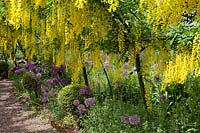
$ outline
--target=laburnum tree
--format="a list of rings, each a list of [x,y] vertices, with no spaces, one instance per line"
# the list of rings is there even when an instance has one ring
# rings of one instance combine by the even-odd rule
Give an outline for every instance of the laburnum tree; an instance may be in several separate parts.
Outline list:
[[[147,112],[151,110],[152,67],[155,69],[154,75],[157,78],[163,78],[162,89],[165,90],[167,84],[173,82],[184,83],[188,74],[193,72],[195,77],[199,76],[200,72],[199,65],[200,60],[199,56],[200,42],[199,29],[200,7],[200,2],[197,0],[172,1],[172,0],[85,0],[6,0],[1,3],[5,9],[3,14],[0,19],[1,20],[0,41],[0,48],[2,52],[16,60],[16,49],[19,48],[24,54],[28,61],[32,61],[35,56],[39,59],[48,60],[59,65],[64,64],[73,71],[72,80],[76,82],[82,69],[86,74],[85,65],[86,60],[90,59],[93,63],[93,69],[94,71],[102,68],[102,63],[104,60],[101,53],[103,49],[111,57],[115,56],[117,60],[113,81],[116,82],[121,75],[124,62],[136,66],[137,75]],[[113,62],[112,57],[109,63]],[[85,85],[89,85],[88,80]]]

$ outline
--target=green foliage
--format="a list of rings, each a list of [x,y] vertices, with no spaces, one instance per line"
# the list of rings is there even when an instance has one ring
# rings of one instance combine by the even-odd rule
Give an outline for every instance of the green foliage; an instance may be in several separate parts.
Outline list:
[[[66,113],[67,112],[63,112],[63,111],[59,105],[57,104],[57,100],[56,102],[52,104],[51,102],[50,104],[50,108],[49,108],[51,111],[51,119],[54,120],[58,121],[64,118],[64,117]],[[48,104],[49,106],[49,103]]]
[[[71,84],[71,85],[66,86],[61,89],[58,94],[58,103],[60,107],[61,107],[64,112],[73,112],[74,110],[73,102],[76,98],[77,100],[79,96],[79,92],[78,94],[80,87],[80,86],[75,84]]]
[[[114,91],[115,95],[114,95],[116,99],[120,100],[124,102],[128,102],[133,104],[134,105],[140,104],[138,103],[141,102],[142,97],[140,89],[138,85],[138,83],[136,79],[136,75],[130,75],[126,77],[121,77],[119,81],[116,84],[115,82],[115,87]]]
[[[64,118],[62,120],[63,125],[67,126],[68,127],[73,127],[71,128],[77,127],[77,121],[75,117],[75,116],[70,113],[66,113],[68,114],[65,114]]]
[[[191,50],[192,48],[193,40],[196,34],[199,34],[200,26],[200,24],[196,21],[195,21],[191,23],[180,23],[177,27],[173,27],[171,26],[168,30],[166,35],[169,40],[169,44],[172,49],[177,50],[181,50],[179,49],[186,50]]]
[[[23,87],[31,93],[33,92],[34,88],[38,87],[37,86],[37,81],[34,76],[31,72],[25,72],[23,75],[22,79]]]

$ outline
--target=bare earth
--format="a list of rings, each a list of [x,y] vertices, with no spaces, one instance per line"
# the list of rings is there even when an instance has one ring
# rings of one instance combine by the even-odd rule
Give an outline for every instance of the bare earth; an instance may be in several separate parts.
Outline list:
[[[13,96],[12,89],[13,91],[12,84],[13,84],[12,81],[6,80],[1,80],[0,83],[0,133],[56,133],[56,132],[47,121],[43,121],[35,117],[34,112],[35,111],[21,109],[23,108],[22,107],[20,103],[14,95]]]

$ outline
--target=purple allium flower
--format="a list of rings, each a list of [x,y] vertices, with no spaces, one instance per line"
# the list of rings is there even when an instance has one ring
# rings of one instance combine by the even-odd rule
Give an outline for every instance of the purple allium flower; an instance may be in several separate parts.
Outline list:
[[[43,89],[45,90],[43,91],[48,93],[49,91],[50,90],[46,87]]]
[[[53,78],[57,78],[57,73],[55,72],[53,72],[51,77]]]
[[[128,72],[126,71],[124,71],[123,76],[126,76],[124,77],[128,76]]]
[[[34,67],[34,64],[32,62],[28,62],[27,66],[28,70],[33,71]]]
[[[30,70],[35,74],[37,74],[37,69],[32,68],[34,69]]]
[[[77,108],[80,113],[82,113],[86,110],[85,105],[81,104],[79,104]]]
[[[91,59],[87,59],[86,62],[87,64],[91,65],[92,63]]]
[[[17,67],[13,67],[11,70],[12,72],[16,72],[15,71],[22,68],[22,67],[15,66]]]
[[[58,68],[54,63],[52,66],[52,78],[57,78],[57,75],[60,70],[59,66]]]
[[[83,95],[86,94],[86,90],[84,89],[80,89],[79,91],[79,95]]]
[[[140,123],[140,117],[137,115],[132,115],[134,116],[129,116],[129,121],[130,125],[136,125]]]
[[[109,67],[109,62],[107,61],[105,62],[104,63],[104,68],[107,70]]]
[[[127,114],[121,117],[121,122],[125,124],[129,124],[129,116]]]
[[[110,56],[108,55],[106,55],[106,60],[107,62],[110,58]]]
[[[66,68],[64,65],[61,65],[59,69],[59,72],[64,72]]]
[[[44,92],[44,96],[46,97],[50,94],[48,92]]]
[[[58,85],[59,83],[58,79],[57,78],[53,78],[52,81],[53,86],[54,85]]]
[[[59,83],[58,79],[56,78],[51,79],[47,80],[47,83],[50,85],[58,85]]]
[[[48,102],[48,98],[44,96],[42,99],[42,103],[47,103]]]
[[[38,78],[42,77],[41,76],[41,73],[37,73],[36,76]]]
[[[39,90],[39,88],[34,88],[33,90],[34,92],[38,92]]]
[[[91,90],[89,86],[88,85],[85,89],[85,94],[90,95],[91,95],[92,91],[91,93]]]
[[[129,63],[127,61],[124,65],[124,69],[127,70],[129,66]]]
[[[47,82],[48,85],[52,85],[53,84],[51,79],[48,79]]]
[[[54,63],[52,66],[53,72],[57,72],[56,73],[59,71],[59,67],[57,67]]]
[[[29,96],[25,96],[23,101],[27,104],[30,102],[30,97]]]
[[[87,107],[91,106],[96,104],[96,99],[94,98],[88,98],[86,99],[85,99],[84,103],[86,106]]]
[[[22,72],[26,70],[23,68],[18,68],[20,69],[16,69],[14,72],[17,74]]]
[[[60,85],[66,85],[67,83],[66,79],[65,78],[61,78],[60,80],[59,78],[59,82],[62,84]]]
[[[73,103],[73,105],[77,107],[79,104],[80,106],[80,101],[78,100],[74,100]]]

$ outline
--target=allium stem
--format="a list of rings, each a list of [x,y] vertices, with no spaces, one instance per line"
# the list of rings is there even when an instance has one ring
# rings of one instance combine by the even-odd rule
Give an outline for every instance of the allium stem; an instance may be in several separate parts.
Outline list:
[[[103,67],[104,73],[108,82],[108,83],[110,90],[110,95],[114,94],[112,92],[112,86],[110,81],[106,70],[102,61],[100,60],[101,63]]]

